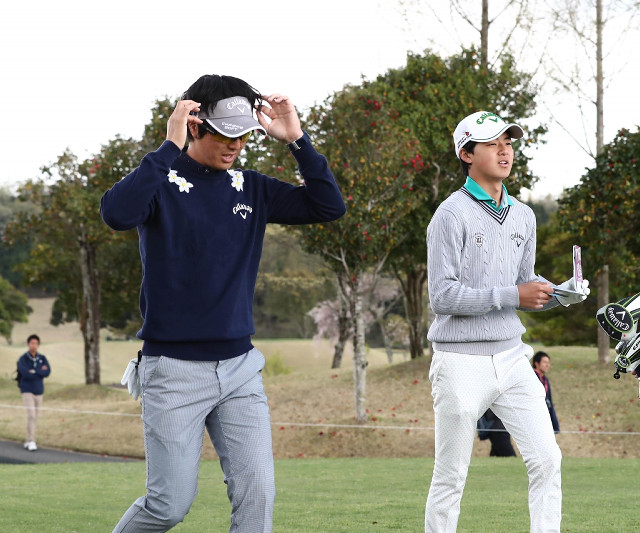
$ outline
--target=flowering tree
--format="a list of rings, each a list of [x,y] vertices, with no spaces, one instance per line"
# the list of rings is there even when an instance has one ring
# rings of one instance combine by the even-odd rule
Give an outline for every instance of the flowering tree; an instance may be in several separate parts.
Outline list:
[[[379,327],[382,334],[389,362],[393,362],[392,345],[392,339],[398,338],[397,334],[401,329],[395,319],[390,332],[386,319],[393,306],[398,300],[400,291],[397,283],[394,279],[386,277],[376,277],[370,274],[365,274],[360,289],[362,293],[364,311],[364,323],[367,331],[376,323]],[[347,302],[350,300],[349,287],[345,285],[340,289],[338,297],[334,300],[327,300],[319,302],[308,313],[316,325],[316,334],[313,339],[327,338],[336,343],[332,368],[339,368],[341,364],[342,354],[346,341],[353,336],[354,332],[352,316]]]
[[[422,167],[419,144],[399,122],[400,112],[385,103],[384,92],[372,91],[367,87],[346,86],[343,90],[332,95],[324,103],[313,108],[304,122],[318,150],[326,156],[341,189],[347,205],[347,214],[338,221],[301,227],[299,231],[304,250],[321,256],[335,275],[341,296],[353,322],[355,404],[356,420],[363,423],[367,418],[365,404],[366,376],[365,331],[363,292],[361,288],[365,274],[378,277],[389,254],[406,236],[406,228],[400,228],[399,221],[420,204],[421,195],[414,185],[416,171]],[[296,176],[295,161],[285,153],[281,144],[272,146],[257,142],[248,147],[247,165],[254,165],[264,172],[279,177]]]

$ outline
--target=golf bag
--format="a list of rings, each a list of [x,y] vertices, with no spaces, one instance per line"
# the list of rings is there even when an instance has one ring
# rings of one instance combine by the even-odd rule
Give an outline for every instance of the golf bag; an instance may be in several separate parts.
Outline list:
[[[596,317],[599,324],[610,338],[619,341],[615,348],[616,356],[614,362],[616,371],[613,377],[619,380],[620,372],[625,373],[634,371],[640,364],[640,292],[632,296],[625,298],[617,302],[611,302],[597,311]]]

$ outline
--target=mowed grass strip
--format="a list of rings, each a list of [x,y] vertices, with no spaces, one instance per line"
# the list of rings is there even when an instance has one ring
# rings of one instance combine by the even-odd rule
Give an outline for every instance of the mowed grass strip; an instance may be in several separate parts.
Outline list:
[[[286,533],[317,533],[419,532],[423,530],[424,506],[433,465],[433,459],[285,459],[276,461],[276,480],[278,492],[273,532]],[[1,465],[0,470],[4,486],[12,489],[4,492],[0,525],[0,531],[50,533],[100,531],[110,531],[133,500],[144,493],[144,463],[75,463],[38,465]],[[590,533],[627,533],[640,530],[640,521],[635,500],[626,496],[634,494],[640,474],[640,463],[625,459],[565,459],[563,465],[563,532]],[[527,481],[525,467],[519,458],[473,458],[462,503],[458,532],[528,532]],[[219,464],[214,461],[203,461],[200,472],[200,492],[186,520],[175,528],[176,533],[227,532],[230,510]]]

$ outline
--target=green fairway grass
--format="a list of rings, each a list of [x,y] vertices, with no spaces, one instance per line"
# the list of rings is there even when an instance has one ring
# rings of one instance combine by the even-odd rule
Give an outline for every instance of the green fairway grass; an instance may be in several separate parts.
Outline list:
[[[276,461],[277,496],[274,523],[275,533],[326,533],[423,532],[424,506],[433,464],[433,459],[346,459],[286,459]],[[0,515],[0,532],[61,533],[110,531],[133,500],[144,493],[145,465],[141,463],[90,463],[31,465],[1,465],[0,470],[4,491]],[[640,521],[634,496],[640,473],[640,464],[634,459],[569,459],[563,461],[563,517],[562,532],[581,533],[628,533],[640,531]],[[520,458],[473,458],[462,503],[458,532],[528,533],[527,480],[525,468]],[[214,461],[204,461],[200,473],[200,492],[187,518],[173,530],[184,533],[223,533],[228,531],[229,507],[219,465]]]

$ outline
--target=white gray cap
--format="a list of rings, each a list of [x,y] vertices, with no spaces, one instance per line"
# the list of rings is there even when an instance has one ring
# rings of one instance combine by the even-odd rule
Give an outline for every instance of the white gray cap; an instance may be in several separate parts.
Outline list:
[[[257,130],[266,135],[266,131],[254,117],[253,113],[253,109],[248,99],[240,96],[235,96],[218,101],[214,108],[198,112],[196,116],[202,120],[207,122],[213,129],[226,136],[233,138],[241,136],[251,131]]]

